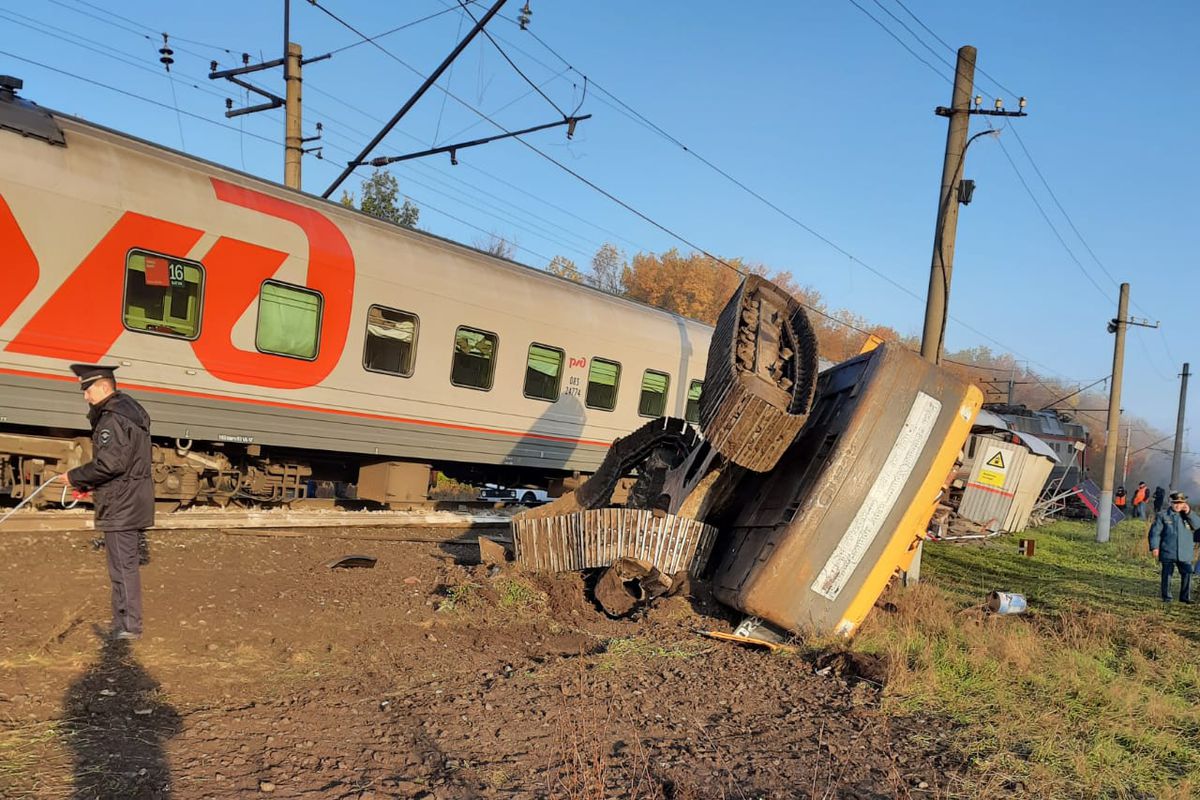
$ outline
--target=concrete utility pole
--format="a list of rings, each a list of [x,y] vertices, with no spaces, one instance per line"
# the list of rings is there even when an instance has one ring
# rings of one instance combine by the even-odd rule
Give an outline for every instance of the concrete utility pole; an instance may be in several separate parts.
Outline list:
[[[284,185],[294,189],[301,190],[301,159],[305,153],[315,153],[321,158],[321,146],[304,149],[304,144],[321,140],[322,123],[316,125],[317,135],[305,138],[302,134],[301,71],[302,65],[331,58],[330,53],[305,60],[301,57],[301,46],[290,41],[290,0],[284,0],[283,17],[283,55],[279,58],[251,65],[249,53],[242,53],[243,66],[218,71],[218,61],[211,61],[209,78],[213,80],[224,79],[267,100],[255,105],[234,109],[232,98],[227,98],[225,116],[229,118],[284,107],[285,111],[284,164]],[[281,66],[284,70],[286,99],[243,79],[242,76]]]
[[[303,152],[303,140],[301,122],[302,80],[301,76],[302,62],[302,49],[299,44],[288,42],[286,46],[286,60],[284,71],[286,91],[285,96],[285,141],[284,184],[290,188],[301,190],[301,164]]]
[[[948,110],[948,130],[945,150],[929,285],[921,349],[921,357],[934,363],[940,363],[952,270],[959,202],[958,188],[962,173],[967,141],[977,48],[967,45],[958,50],[956,71],[951,106]]]
[[[1170,484],[1171,491],[1179,491],[1179,477],[1184,429],[1186,397],[1189,374],[1189,363],[1184,363],[1181,375],[1181,386],[1172,464]]]
[[[1101,489],[1099,497],[1099,510],[1096,539],[1099,544],[1109,542],[1110,534],[1113,487],[1119,436],[1120,398],[1122,385],[1125,337],[1128,324],[1129,283],[1121,283],[1117,317],[1109,323],[1109,331],[1115,333],[1113,364],[1107,422],[1104,464],[1101,476]]]
[[[1122,478],[1121,485],[1124,486],[1128,484],[1128,464],[1131,445],[1132,425],[1127,425],[1127,439],[1124,452],[1122,471]]]

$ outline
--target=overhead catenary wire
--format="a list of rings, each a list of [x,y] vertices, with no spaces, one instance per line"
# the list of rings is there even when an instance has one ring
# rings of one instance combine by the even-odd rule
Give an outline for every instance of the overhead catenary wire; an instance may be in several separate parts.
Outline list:
[[[133,67],[156,75],[161,74],[160,70],[145,65],[123,57],[119,52],[103,43],[87,39],[64,29],[58,28],[18,14],[17,16],[29,22],[23,22],[19,19],[11,19],[15,23],[23,25],[42,34],[56,38],[60,41],[87,49]],[[495,214],[456,197],[447,194],[418,181],[413,181],[419,185],[424,186],[432,191],[442,194],[455,201],[483,214],[493,217],[505,224],[511,224],[518,228],[542,237],[550,241],[555,241],[554,235],[545,231],[531,230],[519,222],[503,219]],[[460,218],[448,212],[433,206],[418,198],[414,198],[433,211],[457,222],[461,222]],[[567,250],[587,258],[591,255],[578,249],[577,246],[558,241],[559,246]],[[192,83],[188,85],[209,95],[220,97],[225,96],[210,89],[205,85]],[[172,108],[176,113],[176,120],[181,120],[180,110],[178,106],[178,99],[174,94],[174,88],[172,84],[172,102],[171,106],[162,105],[166,108]],[[237,130],[239,134],[239,145],[243,141],[244,125],[240,124],[236,129],[228,125],[222,126],[233,130]],[[521,250],[544,260],[550,260],[536,251],[522,246]],[[582,239],[579,235],[568,229],[558,225],[566,234]],[[181,141],[186,151],[186,141],[184,137],[182,125],[180,121],[180,133]],[[99,46],[94,47],[72,40],[73,37]],[[274,142],[274,140],[252,134],[266,142]],[[467,225],[472,229],[488,233],[477,226]],[[0,17],[4,17],[10,12],[0,9]],[[499,200],[504,199],[492,194],[483,192]],[[319,113],[319,109],[317,109],[310,104],[310,108]],[[242,155],[244,168],[244,148],[241,148]],[[135,20],[126,20],[137,25]],[[196,116],[189,113],[187,115],[191,117]],[[595,243],[588,243],[590,247]],[[35,27],[39,25],[43,27]],[[467,186],[471,185],[463,183]]]
[[[78,4],[89,7],[95,10],[137,26],[147,29],[153,33],[158,32],[142,23],[119,14],[115,12],[110,8],[99,6],[87,0],[73,0]],[[176,40],[219,51],[235,55],[235,51],[223,46],[209,44],[199,41],[171,34],[171,38]]]
[[[43,69],[142,101],[170,111],[177,110],[170,105],[121,88],[45,64],[41,62],[0,49],[0,54]],[[239,129],[234,127],[185,110],[179,110],[179,114],[238,133]],[[248,131],[245,135],[273,144],[277,144],[277,140]]]
[[[1045,189],[1077,238],[1106,277],[1116,286],[1121,285],[1099,258],[1062,204],[1026,145],[1016,126],[1005,126],[1011,130]],[[1007,150],[1001,145],[1007,159],[1031,198],[1054,233],[1064,245],[1073,261],[1085,272],[1085,277],[1095,285],[1094,280],[1071,250],[1066,247],[1064,238],[1059,233],[1027,184]],[[943,39],[900,0],[894,0],[901,8],[950,53],[958,52]],[[932,48],[907,25],[900,20],[882,4],[881,0],[873,0],[879,7],[905,29],[916,40],[932,52]],[[1012,95],[1017,94],[976,64],[975,70],[1000,89]],[[1159,328],[1158,332],[1163,347],[1172,363],[1176,362],[1164,331]],[[899,41],[901,40],[880,21],[872,17],[873,21]],[[1149,316],[1148,312],[1135,301],[1130,304],[1144,315]],[[953,67],[948,60],[935,53],[942,62]],[[848,0],[865,13],[865,9],[853,0]],[[1161,372],[1152,364],[1153,369],[1162,377]],[[979,93],[992,97],[980,88]],[[918,57],[920,61],[928,66],[928,62]],[[906,45],[906,50],[916,56]]]
[[[951,53],[956,53],[957,51],[928,26],[913,12],[908,7],[902,0],[893,0],[925,30],[931,35]],[[1008,88],[976,64],[975,71],[984,76],[997,87],[1011,96],[1017,96],[1017,93]]]
[[[536,84],[528,78],[492,36],[484,27],[480,32],[486,37],[505,60],[524,81],[552,106],[565,119],[568,115]],[[469,10],[469,3],[459,1],[464,13],[468,15],[474,22],[478,23],[478,18]]]
[[[638,211],[631,206],[595,184],[559,162],[534,148],[526,142],[521,142],[532,149],[540,155],[568,172],[578,179],[589,185],[593,189],[600,192],[624,207],[632,213],[634,213],[646,221],[682,242],[702,253],[706,256],[710,258],[715,262],[720,263],[727,267],[740,272],[736,267],[734,267],[723,260],[716,257],[703,248],[698,246],[669,228],[666,227],[658,223],[654,220]],[[829,317],[832,321],[833,320],[839,324],[846,325],[864,334],[867,332],[851,324],[847,323],[842,320],[833,317]],[[981,332],[975,331],[999,346],[1004,347],[1006,346],[1004,344],[992,338],[987,336]],[[188,117],[195,117],[214,124],[221,124],[219,123],[213,123],[212,121],[198,115],[188,113]],[[105,86],[105,88],[113,89],[119,91],[117,88],[94,82],[98,85]],[[503,130],[504,128],[496,123],[485,115],[486,119],[499,127]],[[271,141],[264,137],[251,134],[255,136],[255,138],[263,139],[265,141]],[[222,125],[222,127],[230,128],[231,130],[235,130],[228,125]],[[131,93],[125,93],[136,98],[138,96]],[[148,100],[148,98],[142,98],[138,98]],[[910,290],[908,294],[913,294]],[[830,243],[833,247],[837,246]],[[436,213],[444,213],[439,211]],[[894,285],[900,286],[898,283]],[[71,76],[74,77],[81,77],[79,76]],[[848,257],[853,258],[853,255]],[[823,315],[827,317],[830,315]],[[122,18],[128,20],[128,18]],[[459,102],[463,102],[460,99]],[[361,43],[366,43],[365,41]]]
[[[683,150],[732,183],[853,262],[861,266],[919,302],[924,302],[923,298],[911,289],[859,258],[799,219],[689,147],[683,142],[612,94],[596,81],[576,68],[554,48],[532,31],[527,32],[546,50],[572,71],[580,75],[599,91],[610,97],[624,109],[631,118],[638,120],[648,128]],[[1052,373],[1056,371],[1043,363],[1031,358],[978,329],[954,315],[947,315],[954,323],[999,347],[1012,352]],[[939,75],[943,74],[935,68]]]

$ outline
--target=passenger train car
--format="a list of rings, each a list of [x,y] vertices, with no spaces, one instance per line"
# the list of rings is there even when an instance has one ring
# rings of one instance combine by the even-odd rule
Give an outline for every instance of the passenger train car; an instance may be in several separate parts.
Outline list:
[[[85,406],[68,366],[72,362],[117,364],[120,385],[143,403],[153,419],[157,495],[185,502],[249,497],[286,502],[304,496],[314,481],[383,485],[372,499],[396,499],[401,464],[429,465],[511,483],[595,470],[612,440],[663,414],[695,419],[712,328],[430,235],[392,225],[336,204],[34,105],[16,95],[10,83],[0,94],[0,492],[21,497],[46,476],[87,457]]]

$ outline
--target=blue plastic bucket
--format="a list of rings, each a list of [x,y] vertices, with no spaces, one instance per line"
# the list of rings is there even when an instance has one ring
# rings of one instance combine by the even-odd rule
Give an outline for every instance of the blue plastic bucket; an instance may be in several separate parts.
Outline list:
[[[1028,609],[1026,599],[1022,594],[994,591],[988,596],[988,606],[993,613],[1004,614],[1022,614]]]

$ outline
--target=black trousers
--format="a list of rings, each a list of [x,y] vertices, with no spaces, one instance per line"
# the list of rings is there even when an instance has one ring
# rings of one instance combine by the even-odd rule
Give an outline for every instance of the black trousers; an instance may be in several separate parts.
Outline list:
[[[135,530],[105,531],[105,542],[108,569],[111,585],[111,598],[114,632],[126,631],[138,634],[142,633],[142,598],[138,546],[140,531]]]
[[[1188,561],[1164,560],[1161,564],[1161,599],[1166,602],[1171,602],[1170,582],[1173,570],[1177,568],[1180,574],[1181,582],[1180,601],[1190,601],[1191,595],[1192,563]]]

